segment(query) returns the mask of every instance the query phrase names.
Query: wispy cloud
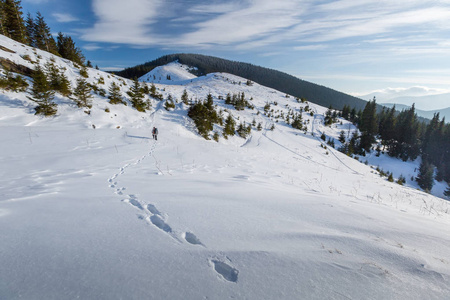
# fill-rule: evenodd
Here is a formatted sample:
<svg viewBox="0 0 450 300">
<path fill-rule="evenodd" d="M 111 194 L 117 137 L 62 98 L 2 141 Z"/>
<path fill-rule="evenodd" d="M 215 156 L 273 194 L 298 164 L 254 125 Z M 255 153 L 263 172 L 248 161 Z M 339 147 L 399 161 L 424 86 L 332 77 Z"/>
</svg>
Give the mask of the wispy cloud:
<svg viewBox="0 0 450 300">
<path fill-rule="evenodd" d="M 96 44 L 87 44 L 82 47 L 82 48 L 88 51 L 93 51 L 101 49 L 102 47 Z"/>
<path fill-rule="evenodd" d="M 125 1 L 119 0 L 93 0 L 92 6 L 95 14 L 98 20 L 93 27 L 84 31 L 82 38 L 87 41 L 93 41 L 135 45 L 150 45 L 156 41 L 151 32 L 151 25 L 155 23 L 161 11 L 166 8 L 163 7 L 164 1 L 160 0 L 129 0 Z"/>
<path fill-rule="evenodd" d="M 80 20 L 79 19 L 67 13 L 52 13 L 53 17 L 55 17 L 56 21 L 62 23 L 67 23 L 72 22 Z"/>
<path fill-rule="evenodd" d="M 89 41 L 100 41 L 141 46 L 192 47 L 196 48 L 215 47 L 234 47 L 257 49 L 264 46 L 271 46 L 283 43 L 298 50 L 307 49 L 318 43 L 331 43 L 337 40 L 356 38 L 373 43 L 384 44 L 396 42 L 404 35 L 417 35 L 424 32 L 436 32 L 450 28 L 450 8 L 448 3 L 437 4 L 433 1 L 416 1 L 400 2 L 384 0 L 375 1 L 371 0 L 354 1 L 350 0 L 332 1 L 318 5 L 312 0 L 299 1 L 295 0 L 275 1 L 267 0 L 197 1 L 128 0 L 93 0 L 93 10 L 98 19 L 93 27 L 85 31 L 83 38 Z"/>
</svg>

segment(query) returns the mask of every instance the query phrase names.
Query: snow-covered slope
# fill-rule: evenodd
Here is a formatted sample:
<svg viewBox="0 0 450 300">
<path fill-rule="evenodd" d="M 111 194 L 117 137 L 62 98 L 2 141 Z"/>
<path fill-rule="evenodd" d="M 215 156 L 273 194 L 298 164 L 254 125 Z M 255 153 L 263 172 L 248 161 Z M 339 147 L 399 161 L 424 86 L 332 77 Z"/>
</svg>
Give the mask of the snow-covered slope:
<svg viewBox="0 0 450 300">
<path fill-rule="evenodd" d="M 140 81 L 146 82 L 167 84 L 172 85 L 174 84 L 179 85 L 190 81 L 198 77 L 189 72 L 190 68 L 177 62 L 172 62 L 164 66 L 157 67 L 151 71 L 144 75 L 139 78 Z"/>
<path fill-rule="evenodd" d="M 108 104 L 106 98 L 96 95 L 89 115 L 74 106 L 70 100 L 58 97 L 58 116 L 49 118 L 33 116 L 33 103 L 23 94 L 1 92 L 0 99 L 0 217 L 0 299 L 317 299 L 446 299 L 450 291 L 450 209 L 449 202 L 411 188 L 388 182 L 369 167 L 330 148 L 325 149 L 317 137 L 323 130 L 330 137 L 337 137 L 341 129 L 355 129 L 346 122 L 325 128 L 322 121 L 326 109 L 310 103 L 299 103 L 292 97 L 256 84 L 246 86 L 245 79 L 227 74 L 212 74 L 176 85 L 154 84 L 166 100 L 169 95 L 178 100 L 185 89 L 191 99 L 205 99 L 209 92 L 224 117 L 230 112 L 238 122 L 263 123 L 261 132 L 254 128 L 247 140 L 236 136 L 216 142 L 199 137 L 186 112 L 187 106 L 180 102 L 170 112 L 163 108 L 163 101 L 151 100 L 152 110 L 141 114 L 130 106 Z M 314 113 L 303 113 L 307 133 L 293 129 L 276 116 L 307 107 Z M 222 99 L 228 94 L 244 92 L 255 108 L 236 111 Z M 121 84 L 124 92 L 130 82 L 95 70 L 89 70 L 90 81 L 99 76 L 105 77 L 105 90 L 112 81 Z M 66 68 L 73 83 L 78 71 L 62 60 L 59 65 Z M 263 115 L 265 103 L 271 103 L 274 117 Z M 150 130 L 155 125 L 159 130 L 158 142 L 152 140 Z M 27 50 L 25 46 L 4 45 L 4 39 L 1 44 L 11 49 Z M 214 130 L 221 132 L 221 126 L 216 125 Z"/>
</svg>

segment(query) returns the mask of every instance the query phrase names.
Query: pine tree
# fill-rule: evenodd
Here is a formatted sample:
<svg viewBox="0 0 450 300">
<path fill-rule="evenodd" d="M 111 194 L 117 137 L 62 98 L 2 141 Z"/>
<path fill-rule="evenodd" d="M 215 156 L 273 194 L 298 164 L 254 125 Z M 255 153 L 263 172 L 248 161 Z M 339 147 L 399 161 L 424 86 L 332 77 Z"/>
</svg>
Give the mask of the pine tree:
<svg viewBox="0 0 450 300">
<path fill-rule="evenodd" d="M 175 109 L 175 103 L 171 94 L 169 94 L 168 98 L 165 102 L 164 104 L 164 108 L 168 111 Z"/>
<path fill-rule="evenodd" d="M 196 102 L 195 104 L 191 106 L 188 112 L 188 116 L 192 119 L 193 119 L 198 131 L 200 135 L 206 139 L 209 139 L 209 133 L 213 128 L 213 123 L 211 117 L 211 111 L 205 104 L 205 103 L 200 102 Z"/>
<path fill-rule="evenodd" d="M 247 132 L 245 124 L 244 124 L 241 122 L 238 126 L 237 130 L 236 131 L 240 137 L 245 138 L 247 137 Z"/>
<path fill-rule="evenodd" d="M 109 94 L 108 98 L 110 103 L 113 104 L 126 104 L 126 103 L 123 99 L 121 93 L 120 88 L 114 81 L 109 88 Z"/>
<path fill-rule="evenodd" d="M 260 123 L 258 123 L 257 128 L 258 131 L 261 131 L 262 129 L 262 124 Z"/>
<path fill-rule="evenodd" d="M 390 182 L 394 182 L 393 174 L 391 172 L 388 177 L 388 181 Z"/>
<path fill-rule="evenodd" d="M 20 0 L 1 0 L 1 25 L 2 33 L 6 36 L 21 43 L 27 44 L 27 39 L 25 27 L 21 9 L 22 9 Z"/>
<path fill-rule="evenodd" d="M 419 127 L 419 123 L 415 111 L 415 105 L 413 104 L 411 108 L 403 111 L 398 115 L 397 120 L 397 125 L 395 129 L 395 134 L 396 144 L 390 152 L 390 155 L 398 157 L 405 161 L 409 159 L 413 160 L 417 158 L 420 153 Z"/>
<path fill-rule="evenodd" d="M 144 94 L 141 87 L 140 83 L 136 77 L 133 84 L 127 94 L 131 97 L 130 101 L 132 104 L 132 106 L 141 112 L 145 112 L 145 111 L 148 107 L 144 100 Z"/>
<path fill-rule="evenodd" d="M 82 65 L 80 70 L 79 72 L 80 76 L 84 77 L 85 78 L 89 78 L 88 70 L 87 70 L 86 66 Z"/>
<path fill-rule="evenodd" d="M 223 134 L 226 139 L 229 136 L 233 136 L 235 133 L 235 127 L 236 123 L 234 119 L 231 114 L 229 114 L 225 122 L 225 124 Z"/>
<path fill-rule="evenodd" d="M 425 159 L 422 159 L 422 161 L 419 168 L 419 173 L 416 179 L 417 182 L 420 187 L 425 191 L 430 192 L 434 184 L 434 169 L 432 165 Z"/>
<path fill-rule="evenodd" d="M 91 102 L 92 102 L 91 88 L 85 79 L 81 77 L 77 78 L 77 85 L 73 93 L 73 94 L 76 98 L 74 99 L 78 107 L 82 107 L 91 108 L 92 106 Z"/>
<path fill-rule="evenodd" d="M 183 92 L 183 93 L 181 97 L 182 102 L 187 105 L 189 104 L 189 100 L 187 90 L 186 92 L 186 88 Z"/>
<path fill-rule="evenodd" d="M 303 122 L 301 114 L 297 114 L 294 118 L 292 123 L 291 126 L 296 129 L 301 130 L 303 129 Z"/>
<path fill-rule="evenodd" d="M 378 128 L 377 127 L 376 104 L 375 97 L 373 100 L 368 102 L 365 107 L 364 111 L 362 112 L 362 116 L 359 128 L 362 133 L 361 136 L 360 145 L 361 149 L 368 151 L 370 150 L 371 146 L 375 141 L 375 136 L 377 133 Z"/>
<path fill-rule="evenodd" d="M 58 54 L 57 47 L 56 43 L 51 34 L 50 28 L 49 27 L 45 21 L 44 18 L 40 12 L 37 12 L 36 18 L 34 24 L 35 22 L 35 28 L 34 35 L 35 39 L 36 47 L 40 49 L 54 54 Z"/>
<path fill-rule="evenodd" d="M 444 194 L 445 196 L 450 198 L 450 183 L 447 188 L 444 192 Z"/>
<path fill-rule="evenodd" d="M 57 46 L 58 52 L 61 56 L 62 57 L 70 60 L 80 65 L 84 64 L 85 59 L 80 49 L 75 46 L 75 44 L 70 36 L 65 35 L 60 32 L 58 33 L 57 42 Z"/>
<path fill-rule="evenodd" d="M 35 27 L 34 20 L 29 12 L 27 15 L 26 23 L 25 21 L 26 34 L 28 39 L 28 43 L 31 47 L 35 47 L 36 46 L 35 35 Z"/>
<path fill-rule="evenodd" d="M 55 115 L 57 111 L 57 105 L 53 102 L 54 96 L 54 91 L 52 91 L 46 75 L 39 65 L 37 66 L 33 73 L 32 77 L 33 83 L 33 87 L 31 88 L 30 95 L 29 99 L 37 103 L 39 105 L 35 108 L 36 114 L 47 116 Z"/>
<path fill-rule="evenodd" d="M 71 92 L 70 82 L 63 72 L 58 69 L 56 65 L 50 62 L 48 62 L 45 67 L 46 67 L 46 74 L 48 78 L 50 84 L 50 88 L 55 91 L 66 97 L 70 96 Z"/>
<path fill-rule="evenodd" d="M 395 134 L 395 129 L 397 125 L 397 119 L 395 115 L 396 113 L 395 108 L 395 104 L 392 108 L 387 111 L 383 108 L 383 110 L 380 116 L 379 121 L 379 130 L 380 138 L 382 139 L 382 143 L 383 145 L 388 147 L 388 150 L 394 146 L 395 142 L 396 135 Z"/>
<path fill-rule="evenodd" d="M 5 70 L 5 77 L 0 77 L 0 89 L 2 89 L 15 92 L 25 92 L 29 86 L 27 82 L 22 76 L 18 75 L 14 76 L 10 71 Z"/>
<path fill-rule="evenodd" d="M 346 142 L 346 136 L 344 131 L 342 130 L 340 133 L 338 140 L 343 144 Z"/>
</svg>

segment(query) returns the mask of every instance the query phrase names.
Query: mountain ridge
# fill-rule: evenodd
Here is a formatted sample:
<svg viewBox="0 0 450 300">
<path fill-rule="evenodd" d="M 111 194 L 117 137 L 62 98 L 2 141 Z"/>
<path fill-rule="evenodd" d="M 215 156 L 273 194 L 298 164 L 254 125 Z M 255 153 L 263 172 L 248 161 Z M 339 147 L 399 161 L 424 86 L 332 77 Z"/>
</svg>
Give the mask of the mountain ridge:
<svg viewBox="0 0 450 300">
<path fill-rule="evenodd" d="M 245 78 L 296 97 L 302 98 L 325 107 L 331 106 L 336 109 L 342 109 L 344 105 L 363 110 L 367 101 L 358 98 L 335 90 L 327 87 L 309 82 L 283 72 L 255 65 L 249 63 L 239 62 L 211 56 L 196 54 L 179 53 L 175 54 L 166 55 L 149 62 L 122 70 L 114 73 L 127 78 L 140 77 L 157 67 L 174 61 L 178 61 L 183 64 L 197 68 L 194 75 L 203 75 L 216 72 L 222 72 L 231 74 Z"/>
</svg>

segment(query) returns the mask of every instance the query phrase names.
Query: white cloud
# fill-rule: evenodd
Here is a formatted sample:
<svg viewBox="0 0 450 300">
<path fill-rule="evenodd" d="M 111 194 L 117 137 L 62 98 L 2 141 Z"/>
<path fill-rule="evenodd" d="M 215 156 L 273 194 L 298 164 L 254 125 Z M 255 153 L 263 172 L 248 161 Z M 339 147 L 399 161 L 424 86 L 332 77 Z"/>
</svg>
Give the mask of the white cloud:
<svg viewBox="0 0 450 300">
<path fill-rule="evenodd" d="M 317 45 L 313 45 L 297 46 L 293 48 L 294 50 L 301 51 L 321 50 L 329 48 L 328 47 L 328 46 L 323 44 L 319 44 Z"/>
<path fill-rule="evenodd" d="M 94 12 L 98 19 L 93 28 L 86 30 L 82 36 L 83 39 L 88 41 L 107 42 L 123 44 L 140 45 L 150 45 L 155 42 L 151 34 L 151 25 L 156 22 L 160 12 L 163 8 L 164 1 L 160 0 L 129 0 L 125 1 L 119 0 L 93 0 L 92 5 Z"/>
<path fill-rule="evenodd" d="M 72 22 L 80 20 L 79 19 L 69 14 L 65 13 L 53 13 L 52 15 L 55 17 L 56 21 L 61 23 L 65 23 Z"/>
<path fill-rule="evenodd" d="M 82 47 L 82 48 L 88 51 L 93 51 L 101 49 L 102 47 L 96 44 L 87 44 Z"/>
<path fill-rule="evenodd" d="M 437 95 L 446 93 L 450 93 L 450 90 L 446 89 L 431 88 L 424 86 L 413 86 L 408 88 L 400 87 L 395 88 L 389 87 L 390 88 L 379 89 L 364 93 L 355 93 L 354 96 L 359 96 L 375 94 L 382 95 L 385 100 L 388 100 L 393 98 L 402 97 L 417 97 L 422 96 Z"/>
<path fill-rule="evenodd" d="M 265 52 L 274 51 L 266 47 L 274 46 L 300 50 L 334 48 L 328 44 L 344 39 L 357 39 L 361 42 L 369 43 L 382 47 L 391 45 L 390 50 L 402 54 L 410 47 L 401 46 L 423 35 L 434 35 L 438 40 L 428 47 L 416 47 L 413 51 L 431 54 L 432 48 L 441 53 L 448 50 L 448 44 L 439 30 L 450 28 L 450 8 L 445 2 L 423 1 L 413 0 L 409 1 L 369 0 L 356 1 L 352 0 L 341 0 L 318 5 L 312 0 L 287 0 L 283 1 L 263 0 L 243 0 L 200 2 L 188 1 L 139 0 L 93 0 L 93 10 L 98 19 L 92 28 L 86 30 L 82 36 L 83 40 L 127 44 L 142 47 L 154 46 L 165 47 L 182 47 L 205 48 L 219 47 L 231 49 L 260 49 L 266 46 Z M 405 35 L 410 37 L 409 41 L 404 40 Z"/>
</svg>

